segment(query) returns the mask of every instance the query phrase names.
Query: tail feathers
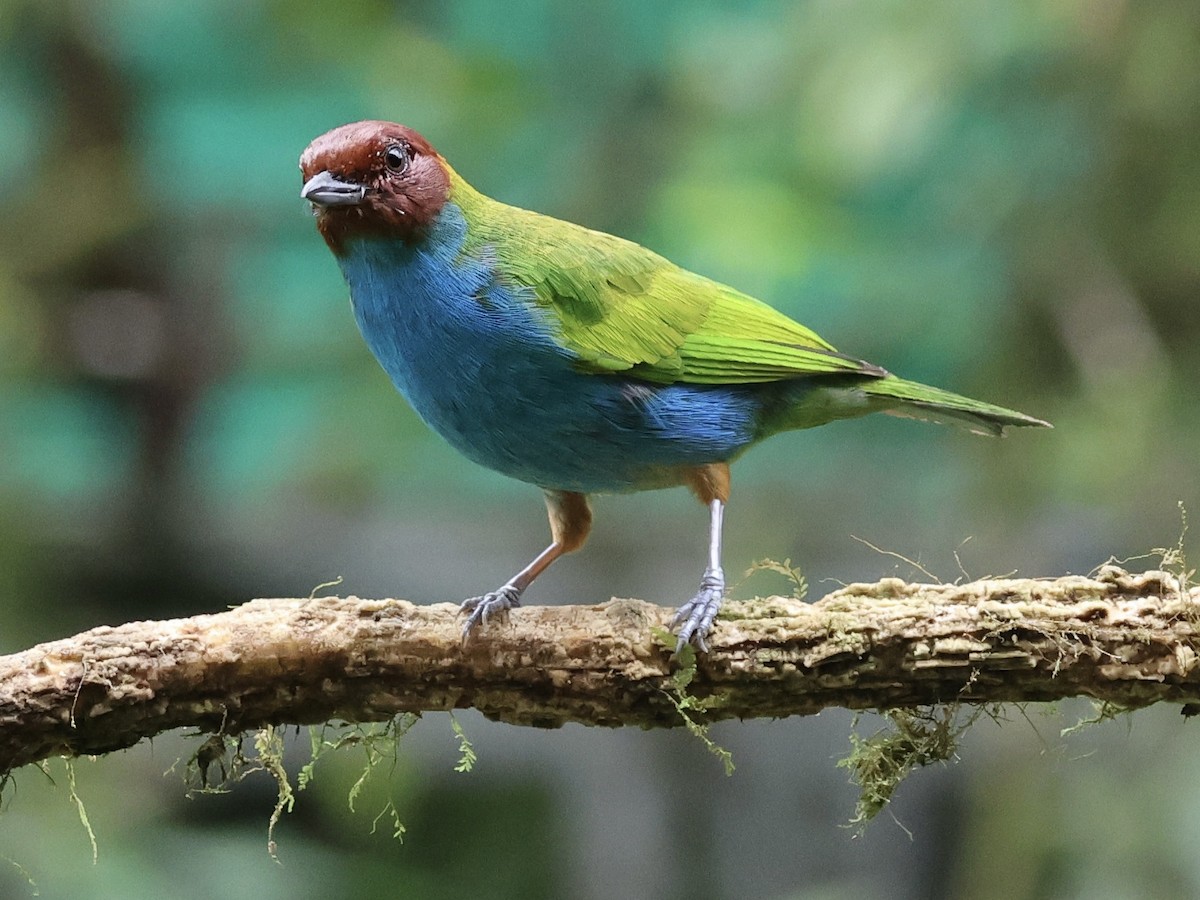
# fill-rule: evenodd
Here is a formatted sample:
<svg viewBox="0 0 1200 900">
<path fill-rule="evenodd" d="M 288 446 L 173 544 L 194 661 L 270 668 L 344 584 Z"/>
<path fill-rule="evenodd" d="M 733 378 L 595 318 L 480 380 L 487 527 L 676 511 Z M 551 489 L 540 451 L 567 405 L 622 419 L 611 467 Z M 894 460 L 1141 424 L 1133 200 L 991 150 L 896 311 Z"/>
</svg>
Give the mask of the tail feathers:
<svg viewBox="0 0 1200 900">
<path fill-rule="evenodd" d="M 944 390 L 891 376 L 861 384 L 862 390 L 870 396 L 899 401 L 898 405 L 882 410 L 893 415 L 944 424 L 951 424 L 967 428 L 976 433 L 997 436 L 1002 435 L 1006 426 L 1052 427 L 1049 423 L 1013 410 L 976 400 Z"/>
</svg>

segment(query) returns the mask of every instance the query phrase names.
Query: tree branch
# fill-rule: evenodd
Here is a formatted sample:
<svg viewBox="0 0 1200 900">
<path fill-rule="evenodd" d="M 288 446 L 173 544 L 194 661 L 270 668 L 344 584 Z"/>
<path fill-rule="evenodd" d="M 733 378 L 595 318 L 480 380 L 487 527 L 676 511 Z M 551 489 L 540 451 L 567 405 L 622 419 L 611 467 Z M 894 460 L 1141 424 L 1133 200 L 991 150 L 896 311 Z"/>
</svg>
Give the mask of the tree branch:
<svg viewBox="0 0 1200 900">
<path fill-rule="evenodd" d="M 350 598 L 260 599 L 220 614 L 98 628 L 0 659 L 0 772 L 58 754 L 99 754 L 181 726 L 231 734 L 268 724 L 384 720 L 400 712 L 475 707 L 491 719 L 550 728 L 564 724 L 671 726 L 682 722 L 674 701 L 671 655 L 652 631 L 667 625 L 671 611 L 641 601 L 615 600 L 599 606 L 522 607 L 463 647 L 457 606 Z M 728 603 L 687 691 L 712 702 L 689 715 L 698 720 L 810 714 L 833 705 L 857 709 L 909 707 L 956 700 L 971 703 L 1053 700 L 1082 694 L 1128 708 L 1163 701 L 1200 701 L 1200 589 L 1183 589 L 1175 577 L 1159 571 L 1133 575 L 1107 565 L 1093 578 L 985 580 L 961 585 L 908 584 L 896 578 L 845 587 L 812 604 L 783 598 Z"/>
</svg>

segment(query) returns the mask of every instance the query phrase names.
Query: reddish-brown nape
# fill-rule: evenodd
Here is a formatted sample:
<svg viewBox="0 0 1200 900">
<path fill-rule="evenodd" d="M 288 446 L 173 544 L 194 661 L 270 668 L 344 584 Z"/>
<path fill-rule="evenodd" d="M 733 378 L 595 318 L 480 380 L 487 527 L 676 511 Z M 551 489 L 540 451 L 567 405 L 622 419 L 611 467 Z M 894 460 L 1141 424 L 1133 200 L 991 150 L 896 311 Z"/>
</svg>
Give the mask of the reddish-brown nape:
<svg viewBox="0 0 1200 900">
<path fill-rule="evenodd" d="M 305 184 L 324 171 L 340 181 L 363 187 L 365 191 L 361 201 L 353 205 L 313 206 L 319 231 L 335 253 L 341 253 L 347 238 L 361 234 L 380 234 L 407 241 L 419 236 L 440 212 L 449 194 L 449 178 L 442 158 L 423 136 L 408 127 L 394 123 L 371 120 L 341 126 L 317 137 L 300 157 L 300 170 Z"/>
</svg>

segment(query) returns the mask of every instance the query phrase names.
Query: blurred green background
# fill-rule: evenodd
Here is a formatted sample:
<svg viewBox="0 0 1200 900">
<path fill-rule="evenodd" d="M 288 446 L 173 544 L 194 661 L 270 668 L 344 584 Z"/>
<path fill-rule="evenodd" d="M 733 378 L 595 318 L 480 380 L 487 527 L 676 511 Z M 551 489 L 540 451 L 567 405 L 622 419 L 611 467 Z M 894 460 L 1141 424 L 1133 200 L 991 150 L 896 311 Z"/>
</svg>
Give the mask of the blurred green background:
<svg viewBox="0 0 1200 900">
<path fill-rule="evenodd" d="M 1200 258 L 1200 5 L 1170 0 L 1006 0 L 994 2 L 427 2 L 251 0 L 0 1 L 0 497 L 1 652 L 103 623 L 215 611 L 255 596 L 297 596 L 341 574 L 343 593 L 455 601 L 499 584 L 546 542 L 539 492 L 471 465 L 424 428 L 393 391 L 356 334 L 342 281 L 299 196 L 298 154 L 317 133 L 362 117 L 397 119 L 422 131 L 481 191 L 623 236 L 778 305 L 846 350 L 903 374 L 1043 416 L 1057 429 L 994 441 L 881 416 L 777 438 L 738 464 L 727 527 L 727 572 L 767 555 L 800 563 L 817 597 L 840 582 L 915 573 L 850 536 L 916 559 L 942 579 L 993 574 L 1061 575 L 1177 541 L 1180 503 L 1200 510 L 1196 478 Z M 565 728 L 548 734 L 458 715 L 481 760 L 469 776 L 453 772 L 457 744 L 446 717 L 429 716 L 414 729 L 392 778 L 374 780 L 351 815 L 345 800 L 363 757 L 330 758 L 278 831 L 280 866 L 264 850 L 274 787 L 260 776 L 224 795 L 189 798 L 172 763 L 199 743 L 176 736 L 78 767 L 78 786 L 101 845 L 95 866 L 59 766 L 19 771 L 0 817 L 0 895 L 58 897 L 1151 897 L 1200 895 L 1200 752 L 1195 727 L 1167 708 L 1061 739 L 1086 705 L 975 728 L 959 765 L 920 773 L 902 787 L 892 808 L 860 838 L 845 828 L 856 794 L 834 762 L 849 750 L 850 714 L 714 728 L 739 765 L 733 778 L 688 735 Z M 692 590 L 705 555 L 705 514 L 684 491 L 600 499 L 591 544 L 538 581 L 529 602 L 593 602 L 631 595 L 674 606 Z M 369 830 L 390 796 L 409 830 L 403 846 Z M 734 595 L 789 589 L 761 574 Z M 305 734 L 288 750 L 293 772 L 305 759 Z"/>
</svg>

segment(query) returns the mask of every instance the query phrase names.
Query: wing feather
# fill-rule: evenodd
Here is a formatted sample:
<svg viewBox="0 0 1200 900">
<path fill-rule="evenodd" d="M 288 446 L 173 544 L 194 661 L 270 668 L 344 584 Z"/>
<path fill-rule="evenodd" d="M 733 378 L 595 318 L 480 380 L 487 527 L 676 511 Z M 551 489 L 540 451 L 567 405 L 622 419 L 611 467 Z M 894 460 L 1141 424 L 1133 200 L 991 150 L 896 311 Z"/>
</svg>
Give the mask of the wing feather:
<svg viewBox="0 0 1200 900">
<path fill-rule="evenodd" d="M 517 286 L 530 290 L 536 303 L 549 313 L 564 347 L 576 355 L 581 370 L 599 373 L 625 372 L 650 382 L 719 384 L 758 383 L 811 375 L 854 374 L 883 377 L 885 370 L 841 354 L 811 330 L 764 303 L 724 285 L 682 269 L 637 244 L 534 213 L 496 203 L 476 237 L 493 248 L 506 274 Z"/>
</svg>

